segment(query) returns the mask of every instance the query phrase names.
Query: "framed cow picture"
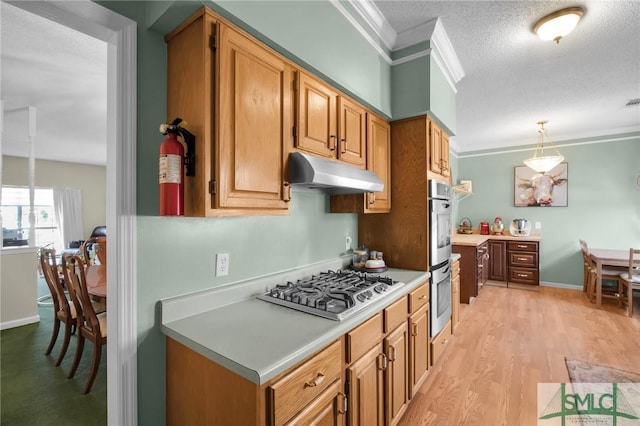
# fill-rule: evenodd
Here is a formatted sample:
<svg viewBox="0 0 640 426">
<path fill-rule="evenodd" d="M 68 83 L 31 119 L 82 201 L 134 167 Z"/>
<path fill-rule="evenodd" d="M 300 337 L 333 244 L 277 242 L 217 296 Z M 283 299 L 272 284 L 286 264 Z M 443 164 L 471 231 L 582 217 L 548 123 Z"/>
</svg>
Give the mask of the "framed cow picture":
<svg viewBox="0 0 640 426">
<path fill-rule="evenodd" d="M 517 207 L 567 207 L 568 203 L 568 162 L 563 162 L 549 171 L 543 174 L 537 172 L 526 166 L 515 166 L 514 187 L 514 205 Z"/>
</svg>

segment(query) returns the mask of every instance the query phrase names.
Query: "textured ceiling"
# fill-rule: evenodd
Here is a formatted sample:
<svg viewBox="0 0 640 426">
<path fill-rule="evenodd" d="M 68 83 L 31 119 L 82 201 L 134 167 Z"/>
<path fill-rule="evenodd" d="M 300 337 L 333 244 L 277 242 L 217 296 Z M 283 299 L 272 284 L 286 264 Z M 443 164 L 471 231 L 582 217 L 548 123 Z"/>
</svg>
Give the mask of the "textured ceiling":
<svg viewBox="0 0 640 426">
<path fill-rule="evenodd" d="M 640 106 L 624 108 L 629 100 L 640 97 L 640 1 L 472 1 L 417 1 L 387 0 L 373 2 L 397 34 L 436 18 L 440 19 L 466 75 L 456 85 L 457 123 L 452 145 L 457 152 L 530 144 L 536 142 L 538 121 L 546 118 L 549 137 L 556 141 L 640 130 Z M 106 164 L 106 44 L 0 1 L 2 80 L 0 96 L 5 101 L 5 131 L 2 142 L 3 154 L 28 156 L 27 112 L 10 110 L 30 105 L 37 108 L 36 156 L 45 158 L 101 164 Z M 586 9 L 586 13 L 576 29 L 558 44 L 539 40 L 530 30 L 537 19 L 560 8 L 578 5 Z"/>
<path fill-rule="evenodd" d="M 0 96 L 4 103 L 4 131 L 2 139 L 2 154 L 17 156 L 29 156 L 29 115 L 26 107 L 35 107 L 35 153 L 37 158 L 94 164 L 106 164 L 106 146 L 107 44 L 99 40 L 30 13 L 1 1 L 0 5 L 2 78 Z"/>
<path fill-rule="evenodd" d="M 537 136 L 537 121 L 546 119 L 549 137 L 554 141 L 640 130 L 640 107 L 624 107 L 629 100 L 640 97 L 640 1 L 394 1 L 373 1 L 396 32 L 400 32 L 439 17 L 466 75 L 457 85 L 457 127 L 453 145 L 459 152 L 535 143 Z M 581 6 L 587 11 L 575 30 L 558 44 L 542 41 L 530 30 L 538 19 L 556 10 L 571 6 Z"/>
</svg>

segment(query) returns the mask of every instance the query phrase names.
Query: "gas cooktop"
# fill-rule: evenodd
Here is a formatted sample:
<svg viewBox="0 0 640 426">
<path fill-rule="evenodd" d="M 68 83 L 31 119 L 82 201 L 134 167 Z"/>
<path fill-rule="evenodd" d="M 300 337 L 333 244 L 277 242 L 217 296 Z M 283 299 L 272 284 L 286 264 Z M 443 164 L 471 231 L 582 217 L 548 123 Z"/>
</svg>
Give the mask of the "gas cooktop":
<svg viewBox="0 0 640 426">
<path fill-rule="evenodd" d="M 305 279 L 299 280 L 295 283 L 289 282 L 278 285 L 264 294 L 258 296 L 259 299 L 330 319 L 340 321 L 357 312 L 376 300 L 394 292 L 403 286 L 403 282 L 395 281 L 388 277 L 376 274 L 343 270 L 323 272 Z"/>
</svg>

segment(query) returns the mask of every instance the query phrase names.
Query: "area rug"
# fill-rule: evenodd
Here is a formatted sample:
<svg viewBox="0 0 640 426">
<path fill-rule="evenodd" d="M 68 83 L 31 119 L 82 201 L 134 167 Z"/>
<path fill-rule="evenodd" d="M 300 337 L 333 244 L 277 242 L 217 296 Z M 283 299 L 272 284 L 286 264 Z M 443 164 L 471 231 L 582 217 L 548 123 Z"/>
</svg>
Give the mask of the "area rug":
<svg viewBox="0 0 640 426">
<path fill-rule="evenodd" d="M 640 371 L 635 372 L 611 367 L 609 366 L 591 363 L 582 360 L 570 359 L 565 357 L 565 361 L 571 382 L 574 383 L 640 383 Z"/>
</svg>

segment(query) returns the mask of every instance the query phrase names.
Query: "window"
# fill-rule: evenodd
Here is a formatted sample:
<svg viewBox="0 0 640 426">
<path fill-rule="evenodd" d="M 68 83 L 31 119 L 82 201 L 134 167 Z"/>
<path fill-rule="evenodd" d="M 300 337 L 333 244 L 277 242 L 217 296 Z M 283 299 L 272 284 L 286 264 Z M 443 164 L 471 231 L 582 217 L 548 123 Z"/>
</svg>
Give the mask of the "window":
<svg viewBox="0 0 640 426">
<path fill-rule="evenodd" d="M 29 216 L 30 212 L 30 196 L 28 187 L 22 187 L 2 186 L 2 203 L 0 207 L 2 216 L 3 239 L 14 240 L 28 240 L 30 228 Z M 53 188 L 36 188 L 34 198 L 35 228 L 35 246 L 53 246 L 58 252 L 64 248 L 55 217 L 53 194 Z"/>
</svg>

